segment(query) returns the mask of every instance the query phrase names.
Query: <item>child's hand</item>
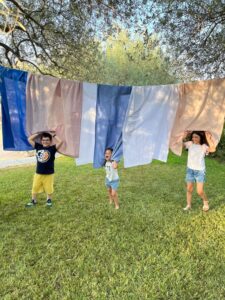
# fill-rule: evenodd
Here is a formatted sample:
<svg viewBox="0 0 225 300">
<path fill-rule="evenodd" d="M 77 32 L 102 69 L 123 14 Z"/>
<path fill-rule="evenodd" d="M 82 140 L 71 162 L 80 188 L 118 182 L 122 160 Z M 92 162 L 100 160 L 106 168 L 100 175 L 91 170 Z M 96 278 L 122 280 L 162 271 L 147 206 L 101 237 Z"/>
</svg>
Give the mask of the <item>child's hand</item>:
<svg viewBox="0 0 225 300">
<path fill-rule="evenodd" d="M 192 132 L 187 130 L 186 130 L 184 133 L 183 137 L 184 139 Z"/>
<path fill-rule="evenodd" d="M 112 164 L 113 168 L 116 169 L 118 168 L 118 163 L 115 161 L 113 161 Z"/>
<path fill-rule="evenodd" d="M 55 134 L 56 136 L 56 131 L 49 131 L 49 132 L 52 136 L 52 138 Z"/>
<path fill-rule="evenodd" d="M 206 138 L 211 139 L 212 139 L 212 135 L 209 131 L 205 131 Z"/>
</svg>

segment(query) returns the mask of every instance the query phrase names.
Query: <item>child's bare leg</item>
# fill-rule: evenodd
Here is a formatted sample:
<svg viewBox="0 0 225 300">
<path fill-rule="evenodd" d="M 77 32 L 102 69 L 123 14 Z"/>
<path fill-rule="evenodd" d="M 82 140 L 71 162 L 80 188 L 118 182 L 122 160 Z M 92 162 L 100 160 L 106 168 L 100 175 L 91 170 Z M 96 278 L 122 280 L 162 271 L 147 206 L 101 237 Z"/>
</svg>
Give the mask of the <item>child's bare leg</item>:
<svg viewBox="0 0 225 300">
<path fill-rule="evenodd" d="M 203 201 L 203 209 L 204 211 L 208 211 L 209 209 L 208 199 L 204 191 L 204 183 L 200 182 L 197 182 L 197 192 L 199 196 L 200 196 Z"/>
<path fill-rule="evenodd" d="M 54 194 L 47 194 L 47 200 L 50 199 L 52 200 L 52 195 Z"/>
<path fill-rule="evenodd" d="M 191 208 L 192 199 L 192 195 L 194 186 L 194 183 L 192 182 L 187 182 L 187 207 L 190 208 Z"/>
<path fill-rule="evenodd" d="M 111 205 L 113 202 L 112 191 L 111 187 L 109 188 L 108 188 L 109 202 Z"/>
<path fill-rule="evenodd" d="M 119 204 L 118 195 L 117 191 L 112 189 L 112 193 L 111 194 L 113 198 L 114 204 L 116 209 L 119 209 Z"/>
</svg>

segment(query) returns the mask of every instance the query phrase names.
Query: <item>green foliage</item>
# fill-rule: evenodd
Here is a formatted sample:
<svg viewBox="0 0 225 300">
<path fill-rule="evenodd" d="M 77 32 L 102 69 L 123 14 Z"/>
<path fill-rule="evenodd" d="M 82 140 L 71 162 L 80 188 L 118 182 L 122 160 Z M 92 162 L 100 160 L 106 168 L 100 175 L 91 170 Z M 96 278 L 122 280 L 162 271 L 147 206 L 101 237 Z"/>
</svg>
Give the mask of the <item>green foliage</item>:
<svg viewBox="0 0 225 300">
<path fill-rule="evenodd" d="M 54 204 L 51 209 L 46 208 L 44 196 L 40 197 L 38 206 L 33 209 L 27 209 L 23 206 L 29 199 L 34 167 L 23 167 L 0 171 L 1 189 L 0 206 L 0 298 L 5 300 L 30 299 L 68 300 L 73 299 L 175 299 L 179 300 L 202 299 L 207 300 L 224 298 L 225 292 L 224 282 L 225 272 L 224 254 L 225 250 L 224 187 L 225 167 L 214 160 L 207 158 L 207 178 L 206 191 L 210 201 L 211 210 L 206 214 L 201 211 L 202 203 L 195 193 L 193 201 L 193 210 L 189 213 L 183 213 L 182 208 L 185 204 L 185 190 L 184 179 L 186 160 L 186 154 L 182 157 L 171 156 L 167 164 L 155 162 L 149 166 L 126 169 L 120 168 L 121 184 L 119 191 L 121 209 L 117 211 L 109 205 L 104 184 L 104 170 L 93 170 L 90 166 L 75 167 L 72 159 L 60 158 L 56 160 L 56 179 Z"/>
<path fill-rule="evenodd" d="M 20 15 L 17 9 L 17 11 L 12 10 L 11 8 L 5 0 L 0 0 L 0 35 L 4 35 L 6 34 L 8 35 L 12 33 L 15 29 L 18 26 L 21 30 L 26 31 L 26 29 L 22 23 L 20 21 Z"/>
<path fill-rule="evenodd" d="M 225 12 L 225 7 L 223 1 L 201 1 L 197 0 L 185 1 L 173 0 L 175 1 L 165 0 L 154 0 L 153 5 L 154 16 L 153 18 L 154 28 L 161 33 L 161 40 L 173 55 L 170 59 L 175 61 L 177 67 L 182 64 L 185 66 L 185 71 L 191 76 L 195 73 L 195 78 L 199 77 L 204 79 L 209 78 L 221 77 L 225 75 L 224 68 L 225 34 L 225 20 L 224 16 Z"/>
<path fill-rule="evenodd" d="M 63 1 L 42 1 L 36 0 L 32 1 L 22 0 L 1 0 L 0 5 L 0 31 L 8 32 L 8 38 L 6 39 L 0 35 L 0 63 L 6 65 L 15 66 L 17 61 L 28 63 L 36 66 L 37 70 L 40 63 L 45 66 L 44 70 L 39 68 L 38 72 L 44 72 L 47 67 L 49 73 L 53 74 L 56 72 L 63 74 L 70 72 L 70 68 L 66 68 L 63 58 L 68 54 L 66 57 L 68 64 L 71 57 L 75 58 L 75 63 L 83 58 L 81 48 L 93 42 L 96 38 L 100 40 L 104 39 L 113 32 L 113 24 L 123 24 L 124 27 L 129 28 L 132 24 L 136 23 L 138 18 L 139 22 L 143 24 L 144 12 L 138 14 L 142 7 L 142 0 L 131 1 L 129 0 L 104 0 L 92 1 L 88 0 L 76 1 L 71 0 Z M 8 3 L 3 8 L 1 3 Z M 13 22 L 8 22 L 10 17 Z M 18 16 L 16 22 L 13 20 Z M 4 17 L 6 12 L 7 18 Z"/>
<path fill-rule="evenodd" d="M 218 144 L 216 152 L 211 154 L 211 156 L 215 158 L 221 162 L 224 162 L 225 160 L 225 125 L 221 136 L 221 138 L 219 144 Z"/>
<path fill-rule="evenodd" d="M 105 54 L 103 62 L 103 77 L 110 83 L 116 84 L 139 85 L 146 85 L 163 84 L 175 82 L 175 77 L 172 77 L 169 73 L 169 67 L 159 46 L 157 37 L 153 35 L 148 37 L 147 32 L 141 36 L 140 35 L 136 35 L 131 38 L 128 31 L 122 30 L 106 39 Z"/>
<path fill-rule="evenodd" d="M 4 30 L 8 32 L 8 39 L 0 38 L 0 63 L 6 65 L 55 76 L 92 82 L 115 84 L 139 85 L 152 84 L 171 83 L 175 81 L 175 76 L 169 75 L 169 67 L 159 46 L 158 38 L 148 34 L 147 26 L 150 21 L 150 3 L 141 0 L 135 1 L 91 1 L 87 0 L 81 1 L 35 1 L 29 2 L 25 1 L 9 0 L 10 12 L 19 14 L 20 18 L 13 28 L 7 25 Z M 4 27 L 0 17 L 0 31 Z"/>
<path fill-rule="evenodd" d="M 119 85 L 148 85 L 172 83 L 176 81 L 174 76 L 170 75 L 169 72 L 170 66 L 166 61 L 160 48 L 158 40 L 156 36 L 148 36 L 146 33 L 141 36 L 134 35 L 131 37 L 128 31 L 117 28 L 117 33 L 108 37 L 104 43 L 99 41 L 84 45 L 80 50 L 80 58 L 79 60 L 71 54 L 69 60 L 66 59 L 69 55 L 66 48 L 64 54 L 64 62 L 65 66 L 68 70 L 66 77 L 90 82 L 105 83 Z"/>
</svg>

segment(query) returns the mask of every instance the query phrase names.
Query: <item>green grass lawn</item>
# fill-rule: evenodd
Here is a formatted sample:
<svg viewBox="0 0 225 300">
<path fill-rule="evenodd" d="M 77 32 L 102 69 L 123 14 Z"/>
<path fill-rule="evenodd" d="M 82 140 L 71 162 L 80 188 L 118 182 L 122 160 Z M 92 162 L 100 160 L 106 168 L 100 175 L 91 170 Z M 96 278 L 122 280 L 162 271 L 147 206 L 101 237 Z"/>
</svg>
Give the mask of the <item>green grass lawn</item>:
<svg viewBox="0 0 225 300">
<path fill-rule="evenodd" d="M 195 193 L 193 200 L 193 209 L 189 214 L 182 211 L 185 204 L 185 185 L 184 181 L 186 160 L 186 154 L 181 158 L 170 155 L 168 164 L 157 162 L 146 166 L 120 170 L 121 182 L 119 193 L 121 207 L 118 212 L 108 204 L 107 192 L 104 186 L 104 170 L 95 170 L 91 166 L 75 167 L 72 158 L 59 158 L 56 162 L 55 189 L 54 207 L 45 208 L 45 196 L 41 196 L 37 207 L 28 209 L 23 206 L 29 200 L 34 166 L 0 170 L 0 299 L 73 299 L 204 299 L 225 299 L 225 166 L 212 159 L 207 159 L 207 178 L 206 191 L 210 201 L 211 210 L 207 213 L 202 213 L 202 203 Z"/>
</svg>

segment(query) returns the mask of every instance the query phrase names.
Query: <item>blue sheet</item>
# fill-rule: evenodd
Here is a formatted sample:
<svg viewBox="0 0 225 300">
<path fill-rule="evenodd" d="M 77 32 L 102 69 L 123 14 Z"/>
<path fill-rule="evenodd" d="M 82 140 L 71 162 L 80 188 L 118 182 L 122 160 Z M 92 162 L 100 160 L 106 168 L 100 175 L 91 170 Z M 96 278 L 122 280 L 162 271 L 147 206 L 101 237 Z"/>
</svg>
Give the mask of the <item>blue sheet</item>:
<svg viewBox="0 0 225 300">
<path fill-rule="evenodd" d="M 2 121 L 3 149 L 13 151 L 25 151 L 32 150 L 31 145 L 27 142 L 26 125 L 26 92 L 27 72 L 18 70 L 10 69 L 0 66 L 0 89 L 2 101 Z"/>
<path fill-rule="evenodd" d="M 94 163 L 94 168 L 99 168 L 103 166 L 104 162 L 104 153 L 106 148 L 110 147 L 114 149 L 112 158 L 116 161 L 119 161 L 121 157 L 123 152 L 122 147 L 122 131 L 131 92 L 132 87 L 128 86 L 118 86 L 102 85 L 98 85 L 97 98 L 96 117 L 95 140 Z"/>
</svg>

